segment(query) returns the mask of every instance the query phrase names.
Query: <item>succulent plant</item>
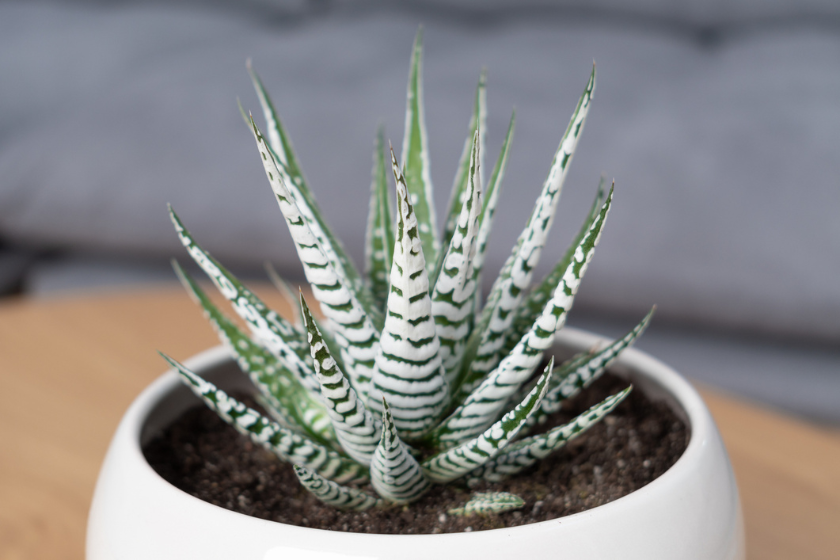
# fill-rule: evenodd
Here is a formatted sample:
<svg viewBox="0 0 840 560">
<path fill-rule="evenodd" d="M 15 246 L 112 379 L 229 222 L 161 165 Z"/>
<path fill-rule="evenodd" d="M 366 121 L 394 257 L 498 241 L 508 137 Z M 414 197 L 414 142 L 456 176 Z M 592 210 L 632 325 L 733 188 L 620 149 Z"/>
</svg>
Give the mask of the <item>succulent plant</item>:
<svg viewBox="0 0 840 560">
<path fill-rule="evenodd" d="M 293 465 L 301 484 L 323 502 L 342 509 L 358 510 L 413 502 L 434 484 L 495 482 L 526 469 L 587 430 L 614 409 L 630 393 L 630 386 L 562 425 L 535 431 L 570 398 L 594 381 L 646 328 L 653 311 L 625 336 L 604 347 L 586 351 L 555 367 L 554 358 L 546 356 L 565 321 L 604 226 L 614 195 L 602 179 L 590 211 L 567 253 L 540 283 L 531 287 L 533 273 L 548 237 L 567 170 L 587 118 L 596 81 L 594 67 L 556 153 L 534 209 L 482 307 L 480 303 L 482 272 L 491 228 L 508 159 L 515 122 L 513 115 L 498 158 L 485 189 L 483 166 L 486 111 L 485 78 L 482 71 L 475 95 L 475 103 L 441 235 L 436 226 L 422 98 L 422 34 L 418 32 L 411 60 L 402 160 L 399 165 L 392 149 L 387 160 L 382 129 L 376 135 L 364 275 L 359 272 L 323 218 L 272 103 L 257 75 L 249 68 L 266 121 L 267 136 L 260 131 L 250 115 L 246 116 L 266 173 L 325 321 L 321 322 L 272 269 L 269 274 L 300 314 L 294 322 L 275 313 L 199 245 L 170 207 L 171 217 L 183 245 L 249 328 L 247 334 L 220 311 L 197 283 L 175 262 L 175 271 L 259 392 L 257 399 L 267 415 L 249 407 L 164 354 L 186 384 L 232 427 Z M 485 492 L 449 512 L 454 515 L 493 513 L 521 507 L 524 501 L 512 494 Z M 389 185 L 389 162 L 395 185 L 396 206 Z"/>
</svg>

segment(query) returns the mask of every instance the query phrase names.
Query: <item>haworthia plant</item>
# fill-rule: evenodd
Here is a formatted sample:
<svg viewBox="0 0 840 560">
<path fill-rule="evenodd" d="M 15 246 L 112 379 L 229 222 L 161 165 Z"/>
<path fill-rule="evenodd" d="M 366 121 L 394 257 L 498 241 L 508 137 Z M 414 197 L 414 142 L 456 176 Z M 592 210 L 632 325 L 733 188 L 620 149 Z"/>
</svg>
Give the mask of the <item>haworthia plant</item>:
<svg viewBox="0 0 840 560">
<path fill-rule="evenodd" d="M 266 136 L 243 110 L 267 178 L 290 233 L 322 318 L 269 266 L 269 276 L 299 315 L 291 322 L 270 309 L 198 244 L 173 209 L 169 213 L 182 244 L 249 328 L 245 334 L 177 264 L 175 270 L 237 362 L 253 382 L 265 415 L 242 403 L 172 359 L 164 356 L 188 387 L 231 426 L 293 466 L 302 486 L 323 502 L 340 509 L 359 511 L 420 500 L 435 484 L 493 482 L 516 473 L 557 450 L 610 413 L 630 393 L 630 386 L 563 425 L 543 427 L 544 433 L 528 435 L 536 426 L 546 424 L 568 399 L 592 383 L 644 331 L 652 314 L 621 339 L 556 365 L 548 353 L 563 326 L 610 211 L 614 190 L 599 186 L 593 206 L 564 257 L 538 285 L 530 284 L 555 216 L 561 189 L 590 108 L 595 82 L 594 68 L 560 143 L 530 217 L 491 289 L 484 308 L 480 303 L 482 273 L 511 148 L 515 116 L 511 120 L 489 179 L 485 184 L 486 80 L 482 70 L 442 232 L 436 226 L 423 102 L 422 33 L 418 32 L 411 57 L 401 162 L 386 156 L 384 131 L 380 126 L 375 140 L 363 277 L 325 221 L 264 85 L 248 64 L 266 124 Z M 478 493 L 450 515 L 497 514 L 523 506 L 523 500 L 509 493 Z M 369 481 L 377 497 L 359 486 Z"/>
<path fill-rule="evenodd" d="M 497 514 L 522 508 L 525 504 L 525 501 L 513 494 L 505 492 L 485 492 L 474 494 L 471 498 L 464 506 L 448 510 L 449 515 L 462 516 Z"/>
</svg>

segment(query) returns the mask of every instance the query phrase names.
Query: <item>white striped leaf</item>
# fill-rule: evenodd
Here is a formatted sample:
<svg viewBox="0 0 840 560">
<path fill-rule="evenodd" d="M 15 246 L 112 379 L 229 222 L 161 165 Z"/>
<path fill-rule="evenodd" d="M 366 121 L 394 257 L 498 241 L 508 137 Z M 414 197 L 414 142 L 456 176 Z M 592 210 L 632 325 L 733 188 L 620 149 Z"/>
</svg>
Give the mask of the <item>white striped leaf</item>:
<svg viewBox="0 0 840 560">
<path fill-rule="evenodd" d="M 596 247 L 611 204 L 613 193 L 612 188 L 607 199 L 586 235 L 577 246 L 573 259 L 555 288 L 552 298 L 546 305 L 529 330 L 520 340 L 511 352 L 503 358 L 499 365 L 452 414 L 437 427 L 431 435 L 433 441 L 444 446 L 453 445 L 484 431 L 503 411 L 507 402 L 540 364 L 544 353 L 553 344 L 556 333 L 564 326 L 567 315 L 572 306 L 576 292 Z"/>
<path fill-rule="evenodd" d="M 379 330 L 383 319 L 380 311 L 376 308 L 371 294 L 339 239 L 334 235 L 324 219 L 317 203 L 305 180 L 291 144 L 268 93 L 257 75 L 252 68 L 249 60 L 247 67 L 265 117 L 268 133 L 268 150 L 274 158 L 281 176 L 299 209 L 301 215 L 318 241 L 324 254 L 332 265 L 335 272 L 354 293 L 356 297 Z M 246 121 L 252 120 L 249 116 Z"/>
<path fill-rule="evenodd" d="M 358 483 L 366 481 L 368 477 L 366 468 L 343 456 L 323 445 L 283 427 L 240 402 L 166 355 L 161 354 L 180 375 L 185 384 L 227 423 L 242 434 L 247 436 L 255 443 L 264 447 L 275 454 L 282 460 L 311 470 L 326 478 L 342 483 Z"/>
<path fill-rule="evenodd" d="M 369 465 L 380 438 L 380 427 L 359 398 L 344 374 L 338 367 L 323 339 L 302 294 L 300 294 L 300 307 L 310 346 L 316 375 L 321 387 L 321 395 L 326 406 L 338 439 L 342 447 L 351 458 L 363 465 Z"/>
<path fill-rule="evenodd" d="M 528 222 L 518 240 L 509 265 L 505 267 L 509 272 L 504 281 L 497 283 L 496 287 L 501 293 L 487 329 L 484 333 L 476 357 L 472 362 L 471 369 L 475 376 L 482 377 L 495 369 L 503 355 L 502 351 L 506 336 L 515 316 L 515 312 L 525 295 L 554 220 L 562 188 L 570 162 L 578 143 L 590 106 L 595 84 L 595 71 L 594 66 L 589 81 L 580 99 L 554 157 L 552 165 Z"/>
<path fill-rule="evenodd" d="M 632 345 L 648 326 L 655 310 L 655 305 L 641 322 L 625 335 L 597 352 L 583 354 L 574 358 L 560 370 L 541 405 L 539 410 L 529 419 L 529 427 L 546 421 L 548 416 L 560 410 L 564 401 L 577 395 L 582 389 L 587 387 L 599 377 L 617 358 L 624 349 Z"/>
<path fill-rule="evenodd" d="M 370 467 L 371 483 L 378 494 L 390 502 L 403 504 L 411 502 L 422 496 L 430 488 L 430 483 L 423 473 L 418 463 L 400 440 L 398 433 L 387 402 L 383 399 L 382 405 L 383 411 L 383 423 L 380 442 L 376 449 Z"/>
<path fill-rule="evenodd" d="M 423 462 L 422 467 L 427 477 L 436 483 L 445 484 L 463 476 L 488 462 L 507 446 L 525 424 L 527 419 L 538 406 L 545 394 L 551 377 L 552 360 L 537 384 L 521 403 L 477 437 L 471 440 L 433 456 Z"/>
<path fill-rule="evenodd" d="M 475 493 L 464 506 L 448 510 L 449 515 L 460 516 L 485 515 L 497 514 L 522 508 L 525 504 L 525 501 L 517 495 L 505 492 L 487 492 L 485 493 Z"/>
<path fill-rule="evenodd" d="M 402 150 L 402 165 L 404 169 L 406 185 L 411 196 L 411 202 L 416 211 L 419 233 L 430 271 L 434 267 L 440 247 L 435 217 L 435 206 L 433 200 L 433 190 L 430 171 L 428 143 L 424 112 L 422 76 L 422 27 L 418 30 L 413 48 L 407 93 L 405 128 Z"/>
<path fill-rule="evenodd" d="M 190 233 L 184 226 L 171 205 L 169 209 L 171 219 L 182 244 L 193 259 L 209 277 L 225 298 L 229 301 L 236 312 L 246 323 L 255 339 L 279 359 L 282 364 L 295 374 L 298 379 L 309 389 L 318 392 L 319 386 L 308 363 L 308 346 L 301 334 L 287 321 L 271 310 L 254 294 L 243 285 L 219 263 L 198 245 Z"/>
<path fill-rule="evenodd" d="M 497 482 L 516 474 L 540 461 L 589 429 L 607 415 L 619 404 L 625 399 L 632 389 L 631 386 L 609 397 L 599 404 L 592 407 L 566 424 L 556 427 L 545 433 L 527 438 L 512 444 L 492 460 L 470 475 L 468 483 L 472 485 L 476 484 L 482 480 Z"/>
<path fill-rule="evenodd" d="M 512 139 L 515 126 L 515 110 L 511 116 L 509 125 L 500 154 L 483 195 L 483 206 L 480 218 L 480 225 L 477 240 L 477 247 L 473 265 L 477 286 L 480 290 L 481 282 L 481 277 L 488 241 L 497 204 L 501 190 L 501 186 L 505 173 Z"/>
<path fill-rule="evenodd" d="M 479 155 L 478 162 L 479 184 L 484 185 L 484 156 L 485 152 L 487 111 L 486 98 L 486 71 L 482 70 L 476 90 L 473 113 L 469 123 L 469 130 L 459 162 L 446 214 L 446 219 L 442 241 L 442 247 L 448 247 L 457 227 L 463 204 L 468 198 L 468 190 L 472 166 L 471 162 L 474 140 L 477 130 L 479 135 Z M 444 261 L 445 254 L 440 253 L 436 262 L 435 272 L 430 279 L 432 285 L 435 285 Z"/>
<path fill-rule="evenodd" d="M 381 126 L 377 133 L 373 162 L 370 206 L 367 226 L 365 258 L 366 266 L 365 270 L 372 294 L 379 309 L 384 309 L 389 293 L 389 281 L 394 243 L 393 223 L 391 214 L 392 202 L 387 179 L 387 171 L 384 153 L 384 133 Z"/>
<path fill-rule="evenodd" d="M 365 511 L 373 507 L 383 505 L 383 501 L 358 489 L 341 485 L 327 479 L 308 469 L 295 465 L 294 470 L 303 487 L 312 493 L 319 500 L 337 509 L 353 511 Z"/>
<path fill-rule="evenodd" d="M 325 444 L 333 446 L 337 444 L 336 436 L 326 410 L 315 394 L 308 391 L 291 371 L 282 365 L 276 357 L 261 346 L 255 343 L 219 310 L 195 281 L 173 259 L 173 266 L 177 275 L 190 295 L 203 309 L 206 316 L 222 341 L 236 359 L 239 366 L 247 374 L 263 397 L 263 405 L 278 422 Z"/>
<path fill-rule="evenodd" d="M 478 130 L 474 134 L 470 159 L 468 188 L 464 191 L 467 196 L 465 204 L 461 204 L 461 211 L 442 263 L 442 270 L 434 287 L 432 298 L 432 314 L 435 321 L 437 334 L 441 344 L 440 355 L 448 383 L 453 383 L 459 371 L 467 340 L 471 330 L 474 318 L 473 302 L 476 290 L 472 264 L 475 251 L 479 215 L 481 211 L 481 192 L 480 175 L 478 171 L 480 144 Z"/>
<path fill-rule="evenodd" d="M 508 353 L 531 325 L 536 317 L 540 314 L 566 269 L 573 258 L 576 248 L 598 216 L 606 194 L 606 178 L 602 176 L 599 183 L 596 195 L 586 219 L 563 257 L 541 283 L 530 292 L 525 300 L 516 311 L 516 316 L 507 337 L 503 352 Z"/>
<path fill-rule="evenodd" d="M 396 160 L 391 150 L 392 166 L 397 185 L 397 226 L 385 325 L 380 340 L 373 383 L 375 390 L 374 397 L 385 396 L 389 401 L 394 419 L 401 436 L 408 440 L 415 439 L 427 431 L 440 415 L 447 401 L 448 391 L 439 353 L 440 345 L 433 317 L 427 270 L 415 212 L 409 200 L 404 179 L 399 170 Z M 374 398 L 369 401 L 372 408 Z"/>
<path fill-rule="evenodd" d="M 304 333 L 305 331 L 300 313 L 300 308 L 298 300 L 291 285 L 284 279 L 279 274 L 270 262 L 266 262 L 264 266 L 271 282 L 278 290 L 284 298 L 289 304 L 295 316 L 295 328 Z M 330 331 L 316 318 L 314 318 L 315 325 L 317 326 L 331 353 L 338 365 L 343 371 L 345 367 L 341 359 L 341 348 L 336 342 Z M 311 360 L 311 356 L 307 353 L 306 357 Z"/>
<path fill-rule="evenodd" d="M 336 270 L 330 260 L 322 249 L 322 245 L 306 220 L 294 198 L 290 193 L 265 140 L 252 119 L 252 129 L 265 170 L 279 206 L 288 226 L 306 275 L 323 314 L 330 322 L 336 340 L 342 349 L 341 357 L 351 382 L 364 401 L 367 397 L 378 347 L 378 331 L 353 290 Z"/>
</svg>

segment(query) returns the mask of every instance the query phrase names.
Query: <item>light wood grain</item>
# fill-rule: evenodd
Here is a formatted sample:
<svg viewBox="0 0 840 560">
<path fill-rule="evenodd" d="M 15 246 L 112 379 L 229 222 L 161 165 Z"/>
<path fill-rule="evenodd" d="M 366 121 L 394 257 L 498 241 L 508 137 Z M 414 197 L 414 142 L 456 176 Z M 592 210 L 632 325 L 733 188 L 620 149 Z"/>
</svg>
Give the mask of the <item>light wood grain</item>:
<svg viewBox="0 0 840 560">
<path fill-rule="evenodd" d="M 49 300 L 11 300 L 0 304 L 0 520 L 0 558 L 7 560 L 83 559 L 86 518 L 98 470 L 113 431 L 130 401 L 166 367 L 155 351 L 160 349 L 182 360 L 218 342 L 196 306 L 180 290 L 166 289 Z M 750 559 L 833 559 L 840 556 L 840 436 L 707 390 L 703 392 L 728 446 L 742 492 Z M 272 289 L 265 287 L 256 290 L 281 312 L 287 307 Z"/>
</svg>

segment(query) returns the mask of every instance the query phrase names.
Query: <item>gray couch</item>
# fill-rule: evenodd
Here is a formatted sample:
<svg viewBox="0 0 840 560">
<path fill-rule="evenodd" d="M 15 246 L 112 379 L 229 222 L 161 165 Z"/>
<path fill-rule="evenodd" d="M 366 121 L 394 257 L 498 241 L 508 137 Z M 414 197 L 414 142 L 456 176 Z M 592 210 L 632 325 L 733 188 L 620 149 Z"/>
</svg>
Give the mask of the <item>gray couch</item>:
<svg viewBox="0 0 840 560">
<path fill-rule="evenodd" d="M 235 104 L 258 110 L 243 64 L 249 56 L 270 88 L 324 212 L 354 256 L 361 258 L 374 129 L 381 120 L 398 151 L 401 140 L 408 57 L 418 22 L 426 24 L 425 91 L 433 177 L 442 213 L 464 138 L 479 68 L 488 67 L 488 165 L 493 165 L 513 105 L 517 108 L 518 123 L 488 267 L 498 269 L 526 218 L 593 61 L 600 74 L 592 112 L 563 194 L 562 208 L 543 261 L 545 268 L 560 256 L 580 222 L 602 171 L 617 180 L 615 207 L 578 299 L 576 320 L 608 331 L 630 326 L 654 302 L 659 304 L 657 323 L 645 344 L 691 375 L 816 418 L 840 422 L 840 159 L 840 3 L 825 1 L 642 2 L 506 1 L 409 2 L 396 7 L 384 2 L 71 2 L 0 3 L 0 281 L 37 293 L 70 287 L 170 278 L 164 261 L 171 256 L 183 257 L 164 208 L 171 201 L 198 239 L 222 261 L 250 272 L 268 258 L 290 276 L 300 276 L 297 258 Z"/>
</svg>

